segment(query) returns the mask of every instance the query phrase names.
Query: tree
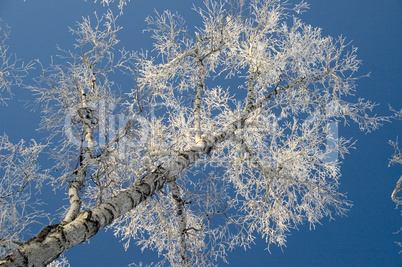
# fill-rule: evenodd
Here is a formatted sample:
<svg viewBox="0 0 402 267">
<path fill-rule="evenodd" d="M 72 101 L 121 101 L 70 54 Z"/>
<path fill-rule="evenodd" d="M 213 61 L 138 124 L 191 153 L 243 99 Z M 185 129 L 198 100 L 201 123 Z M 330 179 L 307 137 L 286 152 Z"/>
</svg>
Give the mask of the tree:
<svg viewBox="0 0 402 267">
<path fill-rule="evenodd" d="M 295 6 L 280 0 L 224 1 L 206 0 L 203 7 L 194 7 L 203 22 L 194 32 L 186 28 L 184 19 L 180 15 L 165 11 L 147 19 L 155 44 L 152 52 L 132 52 L 118 47 L 116 18 L 110 11 L 100 17 L 95 14 L 95 23 L 86 17 L 73 32 L 77 39 L 75 50 L 61 50 L 60 63 L 52 62 L 34 84 L 26 87 L 36 94 L 38 106 L 44 114 L 41 128 L 50 133 L 46 144 L 12 144 L 3 136 L 0 149 L 3 174 L 0 206 L 17 223 L 18 231 L 1 227 L 1 244 L 5 258 L 0 261 L 0 266 L 42 266 L 50 263 L 71 247 L 88 240 L 104 227 L 110 227 L 129 245 L 131 239 L 138 240 L 143 247 L 158 250 L 171 265 L 210 265 L 236 246 L 249 247 L 258 232 L 269 244 L 284 245 L 289 230 L 305 222 L 314 225 L 326 216 L 345 213 L 350 204 L 338 189 L 340 174 L 338 156 L 343 157 L 353 143 L 334 134 L 331 127 L 340 121 L 357 123 L 362 130 L 369 131 L 378 127 L 386 118 L 367 115 L 376 104 L 360 99 L 350 102 L 355 91 L 356 73 L 360 64 L 356 57 L 356 48 L 348 46 L 344 38 L 323 37 L 320 29 L 302 23 L 296 16 L 308 6 L 303 2 Z M 27 241 L 22 240 L 23 228 L 43 216 L 32 202 L 32 213 L 20 206 L 29 198 L 26 188 L 34 186 L 39 189 L 44 181 L 50 181 L 55 188 L 66 188 L 70 201 L 59 223 L 47 226 L 38 234 Z M 36 159 L 45 148 L 50 151 L 55 166 L 48 170 L 40 170 Z M 133 80 L 133 88 L 128 94 L 120 94 L 115 83 L 124 75 Z"/>
</svg>

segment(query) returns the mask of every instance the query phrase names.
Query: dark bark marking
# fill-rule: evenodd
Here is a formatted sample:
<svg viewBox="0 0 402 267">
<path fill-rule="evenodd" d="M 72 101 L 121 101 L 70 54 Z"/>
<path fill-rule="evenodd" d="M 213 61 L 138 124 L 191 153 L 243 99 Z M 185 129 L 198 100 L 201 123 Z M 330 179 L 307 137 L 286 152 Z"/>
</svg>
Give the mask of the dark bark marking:
<svg viewBox="0 0 402 267">
<path fill-rule="evenodd" d="M 19 250 L 21 249 L 16 249 L 18 250 L 14 250 L 16 251 L 12 253 L 17 253 L 19 257 L 23 258 L 22 259 L 23 266 L 28 266 L 28 257 Z M 12 254 L 11 257 L 12 262 L 15 262 L 15 260 Z"/>
<path fill-rule="evenodd" d="M 66 237 L 65 233 L 62 226 L 59 226 L 59 232 L 61 237 L 60 239 L 64 242 L 62 243 L 66 243 L 67 240 Z"/>
<path fill-rule="evenodd" d="M 116 206 L 113 204 L 108 202 L 104 204 L 109 205 L 107 206 L 111 207 L 111 210 L 113 210 L 115 214 L 117 211 Z"/>
<path fill-rule="evenodd" d="M 89 226 L 85 223 L 83 224 L 85 228 L 85 232 L 89 232 Z"/>
<path fill-rule="evenodd" d="M 110 214 L 112 218 L 110 219 L 112 220 L 107 219 L 109 220 L 105 220 L 109 223 L 108 224 L 112 222 L 114 219 L 114 214 L 112 210 L 108 208 L 105 207 L 104 209 Z"/>
<path fill-rule="evenodd" d="M 135 203 L 133 198 L 129 192 L 126 192 L 126 194 L 129 199 L 131 203 L 131 208 L 134 208 Z"/>
<path fill-rule="evenodd" d="M 140 202 L 141 202 L 146 198 L 143 193 L 143 192 L 140 191 L 140 189 L 136 189 L 136 191 L 140 196 Z"/>
<path fill-rule="evenodd" d="M 183 154 L 183 153 L 179 155 L 184 158 L 185 158 L 186 161 L 189 161 L 189 156 L 187 154 Z"/>
<path fill-rule="evenodd" d="M 58 225 L 48 225 L 43 229 L 34 237 L 28 240 L 26 243 L 28 245 L 31 243 L 35 242 L 36 243 L 40 243 L 44 241 L 47 236 L 51 234 Z"/>
</svg>

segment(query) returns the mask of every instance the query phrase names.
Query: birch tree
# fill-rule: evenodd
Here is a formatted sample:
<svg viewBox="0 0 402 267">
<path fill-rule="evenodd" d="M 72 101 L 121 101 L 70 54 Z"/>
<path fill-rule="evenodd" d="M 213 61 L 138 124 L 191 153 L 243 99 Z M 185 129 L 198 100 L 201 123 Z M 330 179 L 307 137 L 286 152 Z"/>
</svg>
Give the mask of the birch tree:
<svg viewBox="0 0 402 267">
<path fill-rule="evenodd" d="M 60 222 L 48 226 L 28 241 L 24 241 L 21 230 L 1 228 L 2 259 L 0 266 L 63 266 L 67 261 L 53 262 L 65 251 L 91 238 L 102 228 L 111 228 L 128 248 L 132 240 L 144 248 L 156 251 L 163 257 L 159 265 L 186 266 L 212 266 L 235 247 L 249 248 L 258 234 L 270 245 L 284 246 L 289 231 L 305 223 L 313 226 L 325 217 L 345 214 L 351 204 L 338 189 L 340 175 L 340 161 L 353 142 L 337 135 L 333 127 L 340 123 L 356 122 L 363 131 L 375 130 L 385 118 L 368 115 L 376 104 L 359 98 L 353 102 L 359 65 L 355 49 L 342 37 L 323 36 L 320 29 L 303 23 L 297 16 L 308 7 L 304 1 L 296 5 L 280 0 L 222 1 L 205 0 L 203 6 L 193 8 L 203 22 L 196 27 L 189 27 L 179 14 L 166 10 L 146 19 L 155 45 L 148 51 L 134 52 L 122 48 L 117 37 L 117 17 L 110 12 L 86 18 L 71 30 L 76 37 L 75 50 L 61 50 L 61 56 L 48 66 L 42 66 L 43 73 L 29 89 L 34 92 L 43 116 L 40 128 L 49 132 L 48 142 L 44 146 L 34 142 L 27 148 L 22 144 L 12 145 L 4 136 L 1 145 L 3 175 L 0 207 L 9 213 L 16 205 L 12 200 L 26 198 L 26 184 L 34 183 L 38 188 L 45 181 L 67 192 L 68 200 L 63 213 L 51 218 Z M 36 158 L 42 150 L 49 150 L 55 166 L 48 170 L 41 170 Z M 41 213 L 25 214 L 6 218 L 22 218 L 19 229 L 36 219 Z M 132 88 L 121 88 L 117 85 L 125 77 L 132 80 Z"/>
</svg>

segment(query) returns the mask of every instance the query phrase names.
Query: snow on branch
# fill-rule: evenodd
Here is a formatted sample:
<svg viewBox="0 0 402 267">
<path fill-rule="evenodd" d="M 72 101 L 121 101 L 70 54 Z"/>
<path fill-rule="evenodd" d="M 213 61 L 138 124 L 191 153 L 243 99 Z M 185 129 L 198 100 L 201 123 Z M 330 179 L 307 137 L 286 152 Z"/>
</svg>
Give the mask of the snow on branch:
<svg viewBox="0 0 402 267">
<path fill-rule="evenodd" d="M 123 14 L 123 12 L 124 6 L 125 6 L 131 1 L 129 0 L 119 0 L 117 6 L 120 11 L 121 14 Z M 99 2 L 104 6 L 109 6 L 111 4 L 115 2 L 115 0 L 100 0 Z M 97 3 L 98 1 L 99 0 L 94 0 L 94 3 Z M 88 0 L 84 0 L 86 1 Z"/>
<path fill-rule="evenodd" d="M 395 164 L 402 164 L 402 154 L 400 150 L 398 142 L 398 138 L 397 137 L 396 141 L 389 141 L 389 144 L 393 146 L 395 150 L 394 154 L 390 160 L 389 163 L 390 165 Z M 392 200 L 398 205 L 400 205 L 402 204 L 402 200 L 400 199 L 401 198 L 396 195 L 402 191 L 401 185 L 402 187 L 402 175 L 397 182 L 396 185 L 396 186 L 391 195 Z"/>
<path fill-rule="evenodd" d="M 11 90 L 13 86 L 21 86 L 24 78 L 27 74 L 30 69 L 33 69 L 33 63 L 31 62 L 25 64 L 19 61 L 15 55 L 9 52 L 9 48 L 5 41 L 9 38 L 10 28 L 6 25 L 0 25 L 0 104 L 5 104 L 7 99 L 10 99 L 13 95 Z"/>
<path fill-rule="evenodd" d="M 47 216 L 37 209 L 39 202 L 31 201 L 31 192 L 35 190 L 39 191 L 44 181 L 49 178 L 47 174 L 40 173 L 40 168 L 37 162 L 39 155 L 46 146 L 38 144 L 32 140 L 30 145 L 26 146 L 24 141 L 14 144 L 9 141 L 8 136 L 4 135 L 0 137 L 0 233 L 0 256 L 5 256 L 5 253 L 10 251 L 22 243 L 24 232 L 29 225 L 37 222 L 41 218 Z"/>
</svg>

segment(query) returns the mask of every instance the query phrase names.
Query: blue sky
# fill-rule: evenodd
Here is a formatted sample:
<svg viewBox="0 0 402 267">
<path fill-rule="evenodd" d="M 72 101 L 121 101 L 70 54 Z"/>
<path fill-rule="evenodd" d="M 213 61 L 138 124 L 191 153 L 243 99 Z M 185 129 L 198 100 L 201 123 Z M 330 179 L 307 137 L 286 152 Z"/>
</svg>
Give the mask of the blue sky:
<svg viewBox="0 0 402 267">
<path fill-rule="evenodd" d="M 397 135 L 402 139 L 402 121 L 385 124 L 380 130 L 366 135 L 359 131 L 356 125 L 340 128 L 340 135 L 357 139 L 356 149 L 346 156 L 343 164 L 340 191 L 345 192 L 354 205 L 345 217 L 337 217 L 331 221 L 325 219 L 312 231 L 305 225 L 291 232 L 286 247 L 282 248 L 271 247 L 271 253 L 264 250 L 266 246 L 264 240 L 257 240 L 256 245 L 249 250 L 238 249 L 228 255 L 229 266 L 402 266 L 402 254 L 397 253 L 401 250 L 393 241 L 402 241 L 402 233 L 398 235 L 392 234 L 402 227 L 402 216 L 391 200 L 390 195 L 401 172 L 402 168 L 398 166 L 388 167 L 388 161 L 394 150 L 387 142 L 395 139 Z M 310 10 L 301 16 L 304 22 L 323 28 L 324 35 L 338 36 L 343 35 L 355 46 L 359 47 L 358 54 L 363 63 L 359 73 L 363 75 L 371 72 L 370 77 L 359 80 L 356 96 L 372 100 L 381 105 L 374 112 L 381 115 L 389 114 L 388 104 L 397 109 L 402 108 L 402 50 L 402 0 L 309 0 Z M 26 61 L 39 58 L 46 67 L 51 57 L 57 54 L 56 43 L 63 48 L 71 49 L 74 40 L 67 27 L 73 27 L 80 18 L 91 14 L 96 8 L 100 14 L 104 10 L 101 5 L 80 0 L 0 0 L 0 18 L 11 27 L 10 50 Z M 79 245 L 66 253 L 72 266 L 127 266 L 130 262 L 149 261 L 155 254 L 141 253 L 138 247 L 133 246 L 125 253 L 121 242 L 115 239 L 110 232 L 97 234 L 88 244 Z M 190 9 L 191 4 L 199 1 L 177 0 L 132 0 L 119 20 L 124 28 L 118 36 L 126 48 L 136 50 L 143 48 L 150 49 L 150 36 L 141 32 L 145 26 L 144 19 L 146 15 L 152 14 L 154 8 L 158 10 L 170 9 L 180 11 L 189 22 L 189 28 L 194 14 Z M 41 115 L 24 108 L 26 101 L 34 99 L 28 92 L 15 88 L 14 100 L 8 103 L 8 107 L 0 106 L 0 134 L 7 133 L 12 141 L 16 142 L 21 139 L 41 139 L 43 135 L 35 131 Z M 56 202 L 59 197 L 49 193 L 46 197 Z M 28 77 L 26 84 L 32 82 Z M 42 161 L 42 165 L 46 166 L 46 161 Z"/>
</svg>

